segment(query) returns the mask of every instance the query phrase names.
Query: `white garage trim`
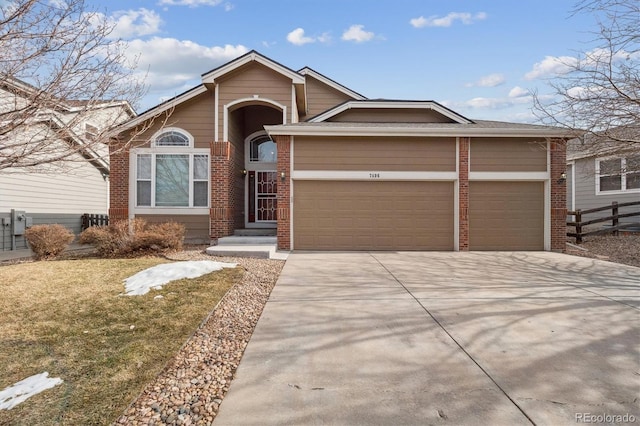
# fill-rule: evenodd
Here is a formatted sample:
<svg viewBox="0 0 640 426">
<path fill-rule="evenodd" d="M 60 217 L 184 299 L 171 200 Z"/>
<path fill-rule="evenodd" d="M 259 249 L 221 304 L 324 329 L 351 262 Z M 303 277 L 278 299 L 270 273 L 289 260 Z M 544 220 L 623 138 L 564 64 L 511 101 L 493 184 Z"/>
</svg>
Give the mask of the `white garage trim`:
<svg viewBox="0 0 640 426">
<path fill-rule="evenodd" d="M 547 180 L 551 177 L 548 172 L 469 172 L 469 180 L 500 181 L 500 180 L 519 181 L 540 181 Z"/>
<path fill-rule="evenodd" d="M 416 181 L 453 181 L 458 179 L 457 172 L 416 172 L 394 171 L 341 171 L 306 170 L 302 171 L 292 171 L 292 179 L 311 180 L 356 180 L 379 181 L 395 181 L 399 180 Z"/>
<path fill-rule="evenodd" d="M 550 180 L 546 180 L 544 183 L 544 251 L 551 251 L 551 214 L 550 210 L 551 201 Z"/>
</svg>

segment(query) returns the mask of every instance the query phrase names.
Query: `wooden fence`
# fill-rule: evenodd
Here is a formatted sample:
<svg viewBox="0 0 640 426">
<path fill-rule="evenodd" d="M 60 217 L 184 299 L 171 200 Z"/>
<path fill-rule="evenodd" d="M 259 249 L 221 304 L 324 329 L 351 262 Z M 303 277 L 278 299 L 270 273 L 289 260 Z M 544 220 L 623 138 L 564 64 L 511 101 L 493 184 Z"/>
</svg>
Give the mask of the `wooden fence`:
<svg viewBox="0 0 640 426">
<path fill-rule="evenodd" d="M 640 216 L 640 202 L 631 202 L 621 203 L 613 202 L 613 204 L 597 208 L 571 211 L 566 212 L 570 216 L 574 216 L 574 221 L 567 221 L 567 226 L 571 227 L 575 227 L 575 232 L 567 232 L 567 236 L 575 238 L 577 245 L 581 243 L 584 236 L 606 233 L 612 233 L 617 234 L 620 229 L 640 226 L 640 222 L 632 223 L 620 224 L 618 219 L 629 217 Z M 600 212 L 611 211 L 611 215 L 604 217 L 588 220 L 583 220 L 583 215 Z M 584 227 L 594 224 L 607 222 L 611 221 L 611 226 L 595 230 L 585 231 Z M 619 209 L 623 207 L 631 207 L 638 206 L 638 210 L 620 214 Z"/>
<path fill-rule="evenodd" d="M 108 215 L 88 214 L 84 214 L 81 216 L 82 224 L 82 231 L 92 226 L 105 226 L 109 224 L 109 219 Z"/>
</svg>

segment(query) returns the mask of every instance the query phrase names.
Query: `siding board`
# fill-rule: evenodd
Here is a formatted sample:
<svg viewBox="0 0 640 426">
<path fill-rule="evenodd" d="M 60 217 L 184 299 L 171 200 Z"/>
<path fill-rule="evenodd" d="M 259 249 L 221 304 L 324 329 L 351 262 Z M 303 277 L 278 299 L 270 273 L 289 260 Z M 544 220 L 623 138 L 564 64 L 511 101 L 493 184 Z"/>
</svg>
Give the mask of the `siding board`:
<svg viewBox="0 0 640 426">
<path fill-rule="evenodd" d="M 307 119 L 320 114 L 340 104 L 352 99 L 351 97 L 335 89 L 308 75 L 305 78 L 305 82 L 307 97 L 307 115 L 300 118 L 304 121 Z"/>
<path fill-rule="evenodd" d="M 547 160 L 546 141 L 530 138 L 472 138 L 470 144 L 470 172 L 524 172 L 547 171 Z"/>
<path fill-rule="evenodd" d="M 209 222 L 209 215 L 136 215 L 137 218 L 141 218 L 145 220 L 149 223 L 157 223 L 173 221 L 184 224 L 186 229 L 185 242 L 192 243 L 210 243 Z"/>
<path fill-rule="evenodd" d="M 575 160 L 575 196 L 576 204 L 575 209 L 587 209 L 601 207 L 608 205 L 615 201 L 619 203 L 640 201 L 640 193 L 600 194 L 596 195 L 596 187 L 595 158 L 584 158 Z M 583 220 L 589 220 L 611 215 L 611 211 L 604 211 L 583 215 Z M 634 217 L 620 218 L 619 223 L 629 223 L 640 222 L 640 216 L 632 216 Z M 624 207 L 619 209 L 620 214 L 627 213 L 640 210 L 638 206 L 634 207 Z M 602 227 L 611 223 L 603 223 L 591 226 L 595 227 Z"/>
<path fill-rule="evenodd" d="M 332 138 L 296 137 L 295 142 L 294 170 L 329 170 L 376 171 L 456 171 L 455 160 L 456 150 L 454 138 L 357 138 Z"/>
</svg>

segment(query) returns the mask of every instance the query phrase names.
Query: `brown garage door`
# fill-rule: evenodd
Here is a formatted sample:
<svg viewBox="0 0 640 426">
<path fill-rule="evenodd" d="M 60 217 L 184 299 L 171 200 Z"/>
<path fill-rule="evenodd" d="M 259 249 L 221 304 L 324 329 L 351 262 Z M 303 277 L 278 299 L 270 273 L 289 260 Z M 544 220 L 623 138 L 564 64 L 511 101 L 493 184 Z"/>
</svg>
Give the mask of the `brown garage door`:
<svg viewBox="0 0 640 426">
<path fill-rule="evenodd" d="M 513 182 L 471 181 L 469 185 L 469 244 L 470 250 L 544 250 L 544 182 Z"/>
<path fill-rule="evenodd" d="M 454 217 L 453 212 L 453 183 L 416 181 L 405 182 L 391 181 L 295 181 L 293 215 L 294 250 L 306 250 L 453 250 Z"/>
</svg>

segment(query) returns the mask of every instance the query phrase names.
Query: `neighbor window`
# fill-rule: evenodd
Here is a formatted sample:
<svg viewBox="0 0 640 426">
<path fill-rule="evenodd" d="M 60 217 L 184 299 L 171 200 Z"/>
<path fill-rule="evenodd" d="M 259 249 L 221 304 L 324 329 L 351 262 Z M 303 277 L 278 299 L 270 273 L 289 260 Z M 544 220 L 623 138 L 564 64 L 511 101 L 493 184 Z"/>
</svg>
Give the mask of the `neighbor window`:
<svg viewBox="0 0 640 426">
<path fill-rule="evenodd" d="M 209 157 L 207 149 L 193 149 L 193 137 L 187 132 L 181 129 L 169 128 L 157 133 L 152 139 L 151 148 L 138 148 L 136 158 L 136 206 L 143 207 L 169 208 L 174 207 L 209 207 Z"/>
<path fill-rule="evenodd" d="M 602 159 L 596 160 L 597 182 L 597 193 L 611 193 L 613 192 L 640 191 L 640 156 L 630 156 L 625 158 L 607 159 Z"/>
</svg>

